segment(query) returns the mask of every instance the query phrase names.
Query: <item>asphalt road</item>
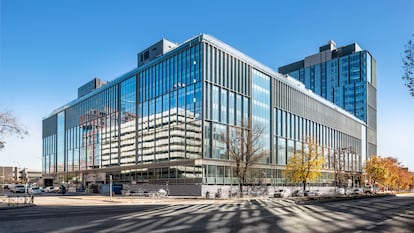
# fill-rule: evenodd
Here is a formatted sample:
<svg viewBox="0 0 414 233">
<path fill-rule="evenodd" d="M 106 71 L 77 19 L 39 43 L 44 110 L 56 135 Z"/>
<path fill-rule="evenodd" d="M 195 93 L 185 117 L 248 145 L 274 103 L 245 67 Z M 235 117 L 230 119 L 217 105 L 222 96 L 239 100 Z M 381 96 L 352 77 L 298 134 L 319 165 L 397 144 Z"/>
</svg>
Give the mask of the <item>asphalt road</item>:
<svg viewBox="0 0 414 233">
<path fill-rule="evenodd" d="M 404 196 L 362 199 L 346 201 L 300 205 L 281 199 L 262 199 L 248 200 L 240 202 L 207 200 L 157 205 L 133 204 L 103 204 L 81 205 L 81 201 L 76 205 L 40 205 L 27 208 L 0 210 L 0 232 L 10 233 L 31 232 L 59 233 L 80 232 L 97 232 L 101 233 L 118 232 L 251 232 L 259 233 L 264 232 L 395 232 L 413 232 L 414 226 L 414 195 Z"/>
</svg>

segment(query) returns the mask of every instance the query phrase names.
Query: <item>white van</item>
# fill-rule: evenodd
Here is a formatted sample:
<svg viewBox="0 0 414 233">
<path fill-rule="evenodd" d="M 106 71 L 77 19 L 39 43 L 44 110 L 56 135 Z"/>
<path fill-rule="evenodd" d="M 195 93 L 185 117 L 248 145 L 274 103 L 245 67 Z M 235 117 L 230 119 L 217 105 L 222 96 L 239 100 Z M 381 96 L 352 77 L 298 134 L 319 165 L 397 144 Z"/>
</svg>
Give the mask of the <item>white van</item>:
<svg viewBox="0 0 414 233">
<path fill-rule="evenodd" d="M 11 192 L 16 193 L 25 193 L 25 185 L 19 184 L 13 184 L 15 185 L 11 185 L 10 190 Z"/>
</svg>

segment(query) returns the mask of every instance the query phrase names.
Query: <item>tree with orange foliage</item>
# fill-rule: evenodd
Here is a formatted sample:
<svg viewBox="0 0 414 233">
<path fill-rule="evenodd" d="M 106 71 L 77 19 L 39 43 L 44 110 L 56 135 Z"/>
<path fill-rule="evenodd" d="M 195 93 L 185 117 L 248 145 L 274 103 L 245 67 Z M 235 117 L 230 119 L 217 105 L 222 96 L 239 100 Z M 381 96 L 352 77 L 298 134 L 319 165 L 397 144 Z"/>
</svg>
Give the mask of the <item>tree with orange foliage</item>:
<svg viewBox="0 0 414 233">
<path fill-rule="evenodd" d="M 408 169 L 403 167 L 399 164 L 397 159 L 391 157 L 383 158 L 379 156 L 372 156 L 368 161 L 367 159 L 364 170 L 367 176 L 372 183 L 382 186 L 388 190 L 411 190 L 414 186 L 414 175 L 408 171 Z"/>
<path fill-rule="evenodd" d="M 301 182 L 303 185 L 303 190 L 305 191 L 307 182 L 313 181 L 322 176 L 321 171 L 325 162 L 324 156 L 319 152 L 318 147 L 314 139 L 310 138 L 306 138 L 306 143 L 307 147 L 306 148 L 303 142 L 301 151 L 296 152 L 293 156 L 289 157 L 284 171 L 283 173 L 287 179 L 294 183 Z"/>
<path fill-rule="evenodd" d="M 413 174 L 409 172 L 407 168 L 400 168 L 398 171 L 399 174 L 398 174 L 400 178 L 398 184 L 398 189 L 401 190 L 409 190 L 413 188 L 414 182 L 414 176 Z"/>
<path fill-rule="evenodd" d="M 371 156 L 371 157 L 368 161 L 367 159 L 364 169 L 366 174 L 371 183 L 377 183 L 384 184 L 386 179 L 387 168 L 386 167 L 383 158 L 382 158 L 378 156 Z"/>
</svg>

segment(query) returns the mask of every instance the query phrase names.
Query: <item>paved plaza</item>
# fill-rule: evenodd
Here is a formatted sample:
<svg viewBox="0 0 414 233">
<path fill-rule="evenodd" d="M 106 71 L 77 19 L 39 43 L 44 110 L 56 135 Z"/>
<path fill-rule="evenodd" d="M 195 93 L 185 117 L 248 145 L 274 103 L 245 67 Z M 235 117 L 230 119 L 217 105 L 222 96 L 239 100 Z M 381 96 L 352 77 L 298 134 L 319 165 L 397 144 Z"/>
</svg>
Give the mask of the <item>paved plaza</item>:
<svg viewBox="0 0 414 233">
<path fill-rule="evenodd" d="M 290 200 L 273 198 L 243 199 L 208 199 L 174 198 L 170 197 L 159 199 L 114 197 L 111 202 L 110 197 L 85 195 L 79 196 L 42 196 L 35 198 L 36 206 L 24 208 L 0 209 L 0 232 L 14 233 L 31 232 L 98 232 L 102 233 L 109 232 L 256 232 L 392 232 L 411 232 L 414 227 L 414 195 L 407 195 L 339 201 L 309 204 L 296 204 Z"/>
</svg>

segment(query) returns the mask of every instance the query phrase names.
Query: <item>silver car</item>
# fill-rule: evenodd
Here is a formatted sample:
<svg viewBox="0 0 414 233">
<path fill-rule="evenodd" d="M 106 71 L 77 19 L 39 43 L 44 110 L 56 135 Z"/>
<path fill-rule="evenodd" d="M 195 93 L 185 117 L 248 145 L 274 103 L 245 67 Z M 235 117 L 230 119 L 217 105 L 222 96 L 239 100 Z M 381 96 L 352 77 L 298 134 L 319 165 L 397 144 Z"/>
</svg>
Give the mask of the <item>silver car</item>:
<svg viewBox="0 0 414 233">
<path fill-rule="evenodd" d="M 37 194 L 41 193 L 41 191 L 39 187 L 31 187 L 28 192 L 31 194 Z"/>
<path fill-rule="evenodd" d="M 25 193 L 25 189 L 26 191 L 25 185 L 17 184 L 13 186 L 11 190 L 12 192 L 17 193 Z"/>
</svg>

